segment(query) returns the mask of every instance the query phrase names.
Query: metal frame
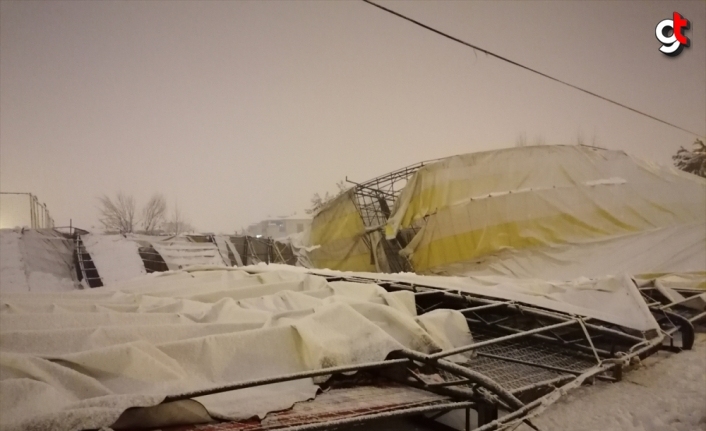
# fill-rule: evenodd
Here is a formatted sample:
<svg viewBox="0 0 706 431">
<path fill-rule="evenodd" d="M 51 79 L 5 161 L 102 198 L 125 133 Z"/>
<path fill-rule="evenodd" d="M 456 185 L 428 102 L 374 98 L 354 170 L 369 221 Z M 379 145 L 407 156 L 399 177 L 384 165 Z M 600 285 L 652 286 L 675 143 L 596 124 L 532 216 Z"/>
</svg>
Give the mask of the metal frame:
<svg viewBox="0 0 706 431">
<path fill-rule="evenodd" d="M 677 293 L 683 296 L 683 300 L 673 301 L 665 296 L 654 284 L 638 288 L 641 294 L 666 337 L 666 341 L 670 350 L 677 351 L 684 349 L 691 349 L 695 339 L 695 326 L 706 324 L 706 309 L 692 306 L 686 304 L 705 292 L 700 290 L 688 289 L 672 289 Z M 679 346 L 674 344 L 679 342 Z"/>
<path fill-rule="evenodd" d="M 422 406 L 399 406 L 387 412 L 371 412 L 289 427 L 257 428 L 262 429 L 310 430 L 331 429 L 348 424 L 360 424 L 390 417 L 464 409 L 468 419 L 470 408 L 479 412 L 479 430 L 486 431 L 506 428 L 524 421 L 533 427 L 527 417 L 537 409 L 545 407 L 570 389 L 596 379 L 619 381 L 634 357 L 643 358 L 659 350 L 667 336 L 664 332 L 639 334 L 601 321 L 543 309 L 520 303 L 489 298 L 463 292 L 403 282 L 361 277 L 345 277 L 325 275 L 310 271 L 331 281 L 343 280 L 362 283 L 375 283 L 390 291 L 406 290 L 414 293 L 417 306 L 421 313 L 440 308 L 456 309 L 465 315 L 474 338 L 474 343 L 447 351 L 425 354 L 405 349 L 394 352 L 384 361 L 314 370 L 216 386 L 197 391 L 169 396 L 163 402 L 172 402 L 202 396 L 287 381 L 356 372 L 356 376 L 369 375 L 445 397 L 445 401 Z M 467 354 L 465 360 L 460 363 L 447 360 L 450 355 Z M 214 429 L 196 425 L 180 429 Z M 498 418 L 497 409 L 507 410 L 508 414 Z M 222 429 L 239 429 L 232 423 Z M 315 410 L 316 398 L 307 405 Z M 678 330 L 689 332 L 683 324 Z"/>
<path fill-rule="evenodd" d="M 366 228 L 376 227 L 380 227 L 384 225 L 390 215 L 397 198 L 404 187 L 408 179 L 422 167 L 435 160 L 430 160 L 407 166 L 397 170 L 361 183 L 357 183 L 350 180 L 346 177 L 346 181 L 354 185 L 355 202 L 361 215 Z"/>
<path fill-rule="evenodd" d="M 74 241 L 75 252 L 74 253 L 77 264 L 77 270 L 79 278 L 79 281 L 86 280 L 87 285 L 92 288 L 103 286 L 103 282 L 91 257 L 81 239 L 81 235 L 77 234 L 76 233 Z"/>
<path fill-rule="evenodd" d="M 364 241 L 371 253 L 371 257 L 379 252 L 373 248 L 373 242 L 369 236 L 374 232 L 381 231 L 389 218 L 399 195 L 406 185 L 409 178 L 425 165 L 436 160 L 430 160 L 413 164 L 361 183 L 353 182 L 346 177 L 346 181 L 354 185 L 352 199 L 357 208 L 366 229 Z M 414 271 L 411 262 L 406 257 L 400 256 L 399 251 L 407 244 L 402 235 L 389 241 L 383 235 L 380 242 L 387 266 L 384 272 L 401 272 Z M 371 261 L 379 261 L 379 259 L 371 258 Z"/>
<path fill-rule="evenodd" d="M 659 315 L 664 315 L 664 313 L 669 313 L 678 315 L 685 319 L 693 325 L 706 322 L 706 310 L 689 307 L 686 303 L 693 300 L 698 296 L 704 293 L 704 290 L 686 289 L 672 289 L 685 298 L 682 300 L 676 301 L 672 301 L 665 296 L 654 286 L 639 287 L 640 292 L 653 313 Z"/>
</svg>

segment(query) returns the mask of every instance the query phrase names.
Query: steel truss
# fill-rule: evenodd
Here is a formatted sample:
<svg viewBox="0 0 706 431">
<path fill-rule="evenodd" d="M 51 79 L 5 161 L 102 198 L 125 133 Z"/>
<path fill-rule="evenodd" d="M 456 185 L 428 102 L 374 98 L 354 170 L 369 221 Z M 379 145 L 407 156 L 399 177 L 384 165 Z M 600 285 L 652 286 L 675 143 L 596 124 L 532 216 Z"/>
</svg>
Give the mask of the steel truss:
<svg viewBox="0 0 706 431">
<path fill-rule="evenodd" d="M 466 430 L 471 428 L 470 411 L 476 411 L 478 430 L 485 431 L 511 428 L 524 421 L 534 428 L 528 417 L 550 404 L 572 388 L 598 380 L 620 381 L 624 370 L 629 370 L 635 358 L 643 359 L 662 348 L 665 340 L 672 344 L 681 339 L 682 348 L 690 348 L 689 338 L 693 341 L 693 327 L 689 324 L 675 325 L 672 333 L 654 331 L 639 333 L 594 319 L 547 310 L 525 304 L 429 286 L 371 278 L 330 276 L 311 271 L 332 281 L 341 280 L 377 284 L 389 291 L 407 290 L 413 293 L 420 314 L 441 308 L 456 309 L 465 316 L 474 339 L 473 343 L 450 350 L 426 354 L 406 349 L 394 352 L 384 361 L 328 368 L 222 385 L 167 397 L 164 402 L 169 403 L 201 396 L 305 378 L 317 378 L 328 389 L 311 401 L 298 404 L 288 411 L 271 413 L 265 419 L 167 428 L 161 430 L 215 431 L 220 430 L 321 430 L 338 428 L 345 425 L 362 424 L 393 417 L 447 412 L 462 409 L 466 410 Z M 451 362 L 448 357 L 461 354 L 466 355 L 463 361 Z M 508 413 L 499 418 L 498 409 Z"/>
<path fill-rule="evenodd" d="M 350 181 L 346 176 L 346 181 L 354 185 L 354 194 L 356 199 L 356 203 L 366 228 L 371 228 L 380 227 L 384 225 L 389 217 L 399 194 L 406 184 L 408 179 L 422 167 L 431 161 L 425 161 L 399 169 L 397 170 L 361 183 Z"/>
<path fill-rule="evenodd" d="M 393 210 L 398 197 L 410 177 L 422 167 L 435 160 L 431 160 L 411 165 L 361 183 L 350 181 L 346 176 L 346 181 L 354 185 L 353 199 L 366 229 L 365 242 L 371 253 L 371 261 L 381 261 L 381 253 L 385 255 L 383 272 L 398 272 L 413 271 L 413 267 L 407 258 L 400 256 L 399 252 L 408 242 L 400 235 L 392 240 L 386 239 L 382 233 L 384 227 Z M 379 235 L 378 241 L 372 240 L 371 235 Z M 375 245 L 379 242 L 381 249 L 376 249 Z M 372 255 L 377 255 L 377 259 L 373 258 Z"/>
</svg>

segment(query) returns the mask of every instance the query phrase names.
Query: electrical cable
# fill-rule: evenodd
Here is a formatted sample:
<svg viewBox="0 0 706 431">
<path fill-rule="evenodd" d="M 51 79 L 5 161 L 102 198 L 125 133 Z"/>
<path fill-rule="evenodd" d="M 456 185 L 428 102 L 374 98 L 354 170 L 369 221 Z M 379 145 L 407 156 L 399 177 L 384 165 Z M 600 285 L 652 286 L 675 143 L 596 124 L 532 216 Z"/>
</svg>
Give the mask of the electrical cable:
<svg viewBox="0 0 706 431">
<path fill-rule="evenodd" d="M 469 43 L 436 29 L 404 15 L 373 2 L 369 0 L 362 0 L 362 1 L 410 22 L 435 33 L 490 56 L 506 62 L 549 79 L 580 91 L 636 113 L 685 132 L 698 136 L 703 136 L 699 134 L 664 120 L 603 96 L 537 70 L 490 51 Z"/>
</svg>

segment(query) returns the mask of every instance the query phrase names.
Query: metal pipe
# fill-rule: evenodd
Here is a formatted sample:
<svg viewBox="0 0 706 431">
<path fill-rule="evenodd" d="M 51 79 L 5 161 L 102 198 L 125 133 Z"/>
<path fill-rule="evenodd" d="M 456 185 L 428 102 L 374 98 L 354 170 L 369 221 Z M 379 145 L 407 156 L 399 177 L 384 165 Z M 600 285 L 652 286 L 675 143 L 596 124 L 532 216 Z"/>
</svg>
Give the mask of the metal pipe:
<svg viewBox="0 0 706 431">
<path fill-rule="evenodd" d="M 473 383 L 471 380 L 467 379 L 461 379 L 463 380 L 445 381 L 443 382 L 425 383 L 425 386 L 430 387 L 438 387 L 455 386 L 457 385 Z"/>
<path fill-rule="evenodd" d="M 553 386 L 556 384 L 561 384 L 568 381 L 573 380 L 577 377 L 573 375 L 563 375 L 552 379 L 541 382 L 533 383 L 510 391 L 514 394 L 518 394 L 529 391 L 531 390 L 549 386 Z"/>
<path fill-rule="evenodd" d="M 702 319 L 706 318 L 706 312 L 703 312 L 699 314 L 688 319 L 691 323 L 695 323 L 701 320 Z"/>
<path fill-rule="evenodd" d="M 561 345 L 572 345 L 581 350 L 588 353 L 592 354 L 594 350 L 600 354 L 608 358 L 613 358 L 614 356 L 612 353 L 606 350 L 598 348 L 592 349 L 591 347 L 573 342 L 563 342 L 560 340 L 541 334 L 532 334 L 531 337 L 539 339 L 553 343 L 558 343 Z M 498 328 L 508 331 L 518 333 L 522 333 L 523 330 L 503 325 L 497 325 Z"/>
<path fill-rule="evenodd" d="M 576 324 L 579 324 L 575 318 L 571 320 L 565 321 L 551 325 L 509 335 L 464 346 L 444 351 L 430 355 L 430 358 L 437 359 L 477 349 L 481 347 L 494 344 L 500 342 L 516 339 L 535 334 Z"/>
<path fill-rule="evenodd" d="M 525 365 L 541 368 L 558 372 L 567 373 L 575 375 L 580 375 L 582 372 L 554 366 L 535 363 L 530 361 L 521 360 L 521 359 L 510 358 L 498 355 L 490 354 L 481 352 L 477 352 L 478 356 L 486 357 Z"/>
<path fill-rule="evenodd" d="M 423 285 L 417 285 L 420 287 L 442 291 L 450 297 L 462 300 L 469 300 L 486 304 L 507 304 L 507 301 L 496 299 L 489 299 L 473 296 L 469 293 L 458 290 L 454 293 L 447 288 Z M 512 305 L 517 309 L 532 315 L 546 317 L 554 320 L 565 321 L 573 319 L 573 318 L 562 313 L 553 311 L 547 311 L 534 307 L 514 302 Z M 586 327 L 594 330 L 610 334 L 623 339 L 635 342 L 643 342 L 644 338 L 637 337 L 623 332 L 597 325 L 587 323 L 590 317 L 584 317 L 584 323 Z"/>
<path fill-rule="evenodd" d="M 181 400 L 218 393 L 282 382 L 343 372 L 367 370 L 378 368 L 383 368 L 404 363 L 408 363 L 410 359 L 392 359 L 383 361 L 354 365 L 343 366 L 327 368 L 317 370 L 300 372 L 272 377 L 241 382 L 178 394 L 165 397 L 163 403 Z"/>
<path fill-rule="evenodd" d="M 675 301 L 665 305 L 660 306 L 660 309 L 664 310 L 664 309 L 673 307 L 673 306 L 682 304 L 691 300 L 696 299 L 701 295 L 695 295 L 693 296 L 685 297 L 685 298 Z"/>
<path fill-rule="evenodd" d="M 426 355 L 406 349 L 399 352 L 399 354 L 413 360 L 421 362 L 463 377 L 491 391 L 511 407 L 516 409 L 521 408 L 524 404 L 512 394 L 495 381 L 486 376 L 471 369 L 457 365 L 448 361 L 433 357 L 436 355 Z"/>
<path fill-rule="evenodd" d="M 512 302 L 507 301 L 509 302 L 500 302 L 492 304 L 489 304 L 473 307 L 457 310 L 458 311 L 462 313 L 469 312 L 473 312 L 477 311 L 490 309 L 495 308 L 502 306 L 507 306 L 512 304 Z"/>
</svg>

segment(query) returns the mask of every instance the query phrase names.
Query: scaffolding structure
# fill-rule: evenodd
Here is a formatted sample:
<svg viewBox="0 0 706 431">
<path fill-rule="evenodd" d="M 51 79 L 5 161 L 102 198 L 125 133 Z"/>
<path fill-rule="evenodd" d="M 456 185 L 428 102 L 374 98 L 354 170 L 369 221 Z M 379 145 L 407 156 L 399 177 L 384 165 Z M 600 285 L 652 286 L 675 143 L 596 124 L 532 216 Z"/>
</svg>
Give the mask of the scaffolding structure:
<svg viewBox="0 0 706 431">
<path fill-rule="evenodd" d="M 357 206 L 366 228 L 378 228 L 384 226 L 390 215 L 396 201 L 400 193 L 406 184 L 408 179 L 422 167 L 431 161 L 425 161 L 402 168 L 397 170 L 361 183 L 352 182 L 346 177 L 347 182 L 353 184 L 355 197 Z"/>
<path fill-rule="evenodd" d="M 353 184 L 353 190 L 354 202 L 363 221 L 366 231 L 365 243 L 369 249 L 372 255 L 383 252 L 387 266 L 384 272 L 413 272 L 413 268 L 409 260 L 398 253 L 407 245 L 409 236 L 400 233 L 395 239 L 389 240 L 384 237 L 384 227 L 393 210 L 400 193 L 412 175 L 425 165 L 436 160 L 430 160 L 413 164 L 361 183 L 353 182 L 346 177 L 347 182 Z M 377 250 L 375 246 L 377 242 L 372 240 L 371 235 L 379 233 L 379 245 L 381 249 Z"/>
</svg>

